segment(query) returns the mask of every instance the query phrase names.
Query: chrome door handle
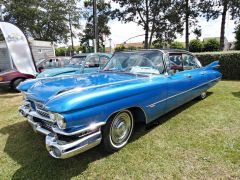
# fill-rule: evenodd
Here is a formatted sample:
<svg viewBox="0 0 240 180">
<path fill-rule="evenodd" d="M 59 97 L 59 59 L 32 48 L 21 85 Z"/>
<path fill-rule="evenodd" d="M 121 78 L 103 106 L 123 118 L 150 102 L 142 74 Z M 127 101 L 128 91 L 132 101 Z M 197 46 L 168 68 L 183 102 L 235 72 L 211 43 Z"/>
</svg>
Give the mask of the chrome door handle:
<svg viewBox="0 0 240 180">
<path fill-rule="evenodd" d="M 186 74 L 185 77 L 190 78 L 193 76 L 190 74 Z"/>
<path fill-rule="evenodd" d="M 200 72 L 201 75 L 205 75 L 205 73 L 204 72 Z"/>
</svg>

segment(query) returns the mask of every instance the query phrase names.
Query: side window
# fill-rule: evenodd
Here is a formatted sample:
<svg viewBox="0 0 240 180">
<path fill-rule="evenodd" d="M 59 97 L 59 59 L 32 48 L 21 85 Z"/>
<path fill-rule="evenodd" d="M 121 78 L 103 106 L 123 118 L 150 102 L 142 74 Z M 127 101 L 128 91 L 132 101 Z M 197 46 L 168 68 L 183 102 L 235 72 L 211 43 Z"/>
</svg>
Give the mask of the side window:
<svg viewBox="0 0 240 180">
<path fill-rule="evenodd" d="M 169 54 L 169 57 L 170 69 L 174 70 L 174 73 L 178 72 L 183 70 L 182 61 L 182 54 Z"/>
<path fill-rule="evenodd" d="M 196 59 L 195 57 L 189 54 L 184 54 L 182 55 L 183 63 L 184 70 L 189 70 L 199 68 L 199 64 L 197 64 Z"/>
<path fill-rule="evenodd" d="M 110 58 L 106 56 L 100 56 L 99 64 L 100 68 L 103 68 L 107 62 L 108 62 Z"/>
<path fill-rule="evenodd" d="M 85 64 L 85 68 L 86 67 L 90 68 L 99 67 L 99 57 L 97 56 L 90 56 L 92 57 L 88 58 Z"/>
</svg>

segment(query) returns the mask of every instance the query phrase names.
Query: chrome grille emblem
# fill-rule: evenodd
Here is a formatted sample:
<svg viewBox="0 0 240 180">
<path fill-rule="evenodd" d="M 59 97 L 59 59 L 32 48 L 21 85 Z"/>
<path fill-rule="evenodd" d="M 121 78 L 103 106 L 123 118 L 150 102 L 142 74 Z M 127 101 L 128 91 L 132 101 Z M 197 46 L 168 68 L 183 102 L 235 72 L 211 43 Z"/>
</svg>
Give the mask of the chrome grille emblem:
<svg viewBox="0 0 240 180">
<path fill-rule="evenodd" d="M 50 115 L 49 114 L 45 109 L 43 104 L 39 102 L 33 102 L 35 103 L 36 111 L 37 113 L 44 117 L 49 118 L 50 118 Z"/>
</svg>

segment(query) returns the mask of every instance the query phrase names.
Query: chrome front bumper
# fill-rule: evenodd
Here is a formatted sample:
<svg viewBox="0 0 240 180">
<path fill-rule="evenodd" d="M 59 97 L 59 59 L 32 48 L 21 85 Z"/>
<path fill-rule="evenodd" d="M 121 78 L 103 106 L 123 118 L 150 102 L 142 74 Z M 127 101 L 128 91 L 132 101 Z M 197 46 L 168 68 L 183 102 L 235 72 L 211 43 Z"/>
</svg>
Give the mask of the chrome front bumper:
<svg viewBox="0 0 240 180">
<path fill-rule="evenodd" d="M 67 142 L 58 141 L 57 137 L 56 137 L 52 134 L 47 135 L 46 138 L 46 147 L 48 151 L 52 156 L 56 158 L 65 159 L 76 155 L 94 147 L 100 144 L 102 138 L 101 136 L 101 132 L 99 129 L 99 131 L 84 137 L 72 142 L 66 143 Z"/>
<path fill-rule="evenodd" d="M 58 132 L 59 133 L 63 132 L 58 130 L 56 134 L 56 128 L 51 128 L 55 130 L 51 131 L 42 127 L 41 123 L 36 122 L 35 123 L 34 118 L 41 118 L 44 120 L 46 120 L 35 112 L 36 111 L 33 111 L 25 105 L 21 105 L 19 109 L 19 112 L 22 116 L 27 117 L 28 122 L 32 127 L 34 131 L 42 134 L 46 136 L 45 140 L 46 146 L 47 149 L 51 156 L 55 157 L 53 158 L 65 159 L 76 155 L 94 147 L 100 144 L 102 138 L 101 131 L 101 127 L 104 123 L 98 123 L 93 129 L 93 126 L 85 128 L 86 132 L 88 132 L 85 136 L 81 134 L 78 138 L 78 132 L 84 133 L 81 131 L 76 131 L 76 133 L 72 132 L 68 134 L 69 133 L 60 134 L 62 135 L 70 137 L 74 135 L 75 136 L 74 140 L 70 141 L 59 140 L 58 136 Z M 89 134 L 89 129 L 93 132 Z"/>
</svg>

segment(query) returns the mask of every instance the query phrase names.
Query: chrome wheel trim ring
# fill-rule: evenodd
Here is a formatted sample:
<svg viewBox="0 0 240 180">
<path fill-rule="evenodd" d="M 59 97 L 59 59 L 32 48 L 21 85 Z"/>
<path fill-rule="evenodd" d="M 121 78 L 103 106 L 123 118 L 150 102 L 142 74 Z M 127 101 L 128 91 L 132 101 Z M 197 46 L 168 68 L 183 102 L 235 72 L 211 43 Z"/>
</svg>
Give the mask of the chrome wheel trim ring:
<svg viewBox="0 0 240 180">
<path fill-rule="evenodd" d="M 201 95 L 201 98 L 204 99 L 206 97 L 207 93 L 205 92 L 204 91 Z"/>
<path fill-rule="evenodd" d="M 133 117 L 130 111 L 126 110 L 122 110 L 124 111 L 119 112 L 114 118 L 111 124 L 109 136 L 110 137 L 110 141 L 113 147 L 117 148 L 121 148 L 127 144 L 129 138 L 130 138 L 133 128 Z"/>
</svg>

